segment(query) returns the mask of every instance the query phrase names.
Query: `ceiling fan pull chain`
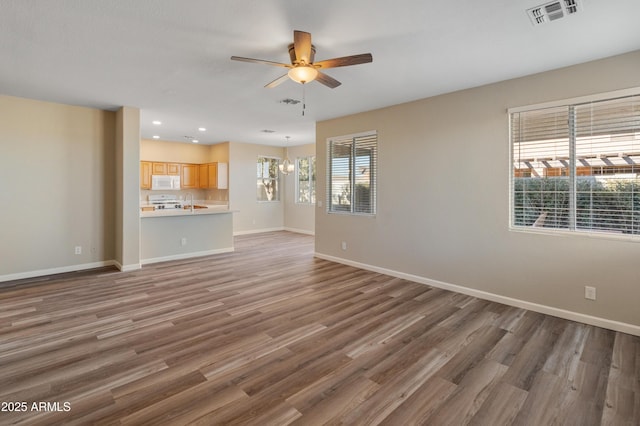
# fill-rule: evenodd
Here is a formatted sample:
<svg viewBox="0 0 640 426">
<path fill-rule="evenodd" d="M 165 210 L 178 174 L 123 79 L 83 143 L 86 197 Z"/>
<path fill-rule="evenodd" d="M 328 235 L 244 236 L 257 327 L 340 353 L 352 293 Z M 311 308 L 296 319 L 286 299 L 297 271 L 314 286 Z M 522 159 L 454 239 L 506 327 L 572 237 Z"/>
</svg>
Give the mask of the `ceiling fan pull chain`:
<svg viewBox="0 0 640 426">
<path fill-rule="evenodd" d="M 302 112 L 302 116 L 306 115 L 305 114 L 306 104 L 306 96 L 305 85 L 303 82 L 302 86 L 303 90 L 303 99 Z"/>
</svg>

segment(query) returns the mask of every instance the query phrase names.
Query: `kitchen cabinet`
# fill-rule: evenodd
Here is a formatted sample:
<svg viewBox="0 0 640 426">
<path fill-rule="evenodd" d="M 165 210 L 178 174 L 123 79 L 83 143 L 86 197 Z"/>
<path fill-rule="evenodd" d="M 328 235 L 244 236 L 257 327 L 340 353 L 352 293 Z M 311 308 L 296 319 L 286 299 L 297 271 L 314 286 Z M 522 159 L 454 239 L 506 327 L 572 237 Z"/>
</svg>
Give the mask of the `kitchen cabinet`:
<svg viewBox="0 0 640 426">
<path fill-rule="evenodd" d="M 150 162 L 142 161 L 140 164 L 140 189 L 151 189 L 152 179 L 151 180 L 152 172 L 152 163 Z"/>
<path fill-rule="evenodd" d="M 167 175 L 167 164 L 165 163 L 161 163 L 153 162 L 152 165 L 152 174 L 155 175 Z"/>
<path fill-rule="evenodd" d="M 201 188 L 205 189 L 209 188 L 209 180 L 210 182 L 209 175 L 209 164 L 200 164 L 199 167 L 199 188 Z"/>
<path fill-rule="evenodd" d="M 165 174 L 172 175 L 180 175 L 180 164 L 178 163 L 167 163 L 166 165 L 167 169 L 167 173 Z"/>
<path fill-rule="evenodd" d="M 227 178 L 228 168 L 227 163 L 221 163 L 213 162 L 215 163 L 199 164 L 199 188 L 206 189 L 227 189 L 228 185 Z"/>
<path fill-rule="evenodd" d="M 181 164 L 181 189 L 193 189 L 198 188 L 199 165 L 195 164 Z"/>
<path fill-rule="evenodd" d="M 152 162 L 152 175 L 180 175 L 180 163 L 166 163 Z"/>
<path fill-rule="evenodd" d="M 217 162 L 202 164 L 187 164 L 140 161 L 140 189 L 151 189 L 152 183 L 152 175 L 171 175 L 180 176 L 180 184 L 182 189 L 228 189 L 228 163 Z"/>
</svg>

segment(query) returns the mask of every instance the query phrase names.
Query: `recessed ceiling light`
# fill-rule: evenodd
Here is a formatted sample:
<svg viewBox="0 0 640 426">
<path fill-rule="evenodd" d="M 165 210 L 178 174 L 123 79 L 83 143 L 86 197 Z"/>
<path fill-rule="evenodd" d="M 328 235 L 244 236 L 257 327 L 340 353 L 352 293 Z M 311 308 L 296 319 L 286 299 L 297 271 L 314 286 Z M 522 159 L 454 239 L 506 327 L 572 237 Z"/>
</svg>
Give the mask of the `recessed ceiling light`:
<svg viewBox="0 0 640 426">
<path fill-rule="evenodd" d="M 158 120 L 154 120 L 153 122 L 152 120 L 152 124 L 157 125 L 161 125 L 162 123 L 162 122 Z"/>
<path fill-rule="evenodd" d="M 161 137 L 157 135 L 155 135 L 154 134 L 153 139 L 158 139 Z"/>
<path fill-rule="evenodd" d="M 206 128 L 202 127 L 200 127 L 197 129 L 201 132 L 207 131 L 206 130 Z"/>
</svg>

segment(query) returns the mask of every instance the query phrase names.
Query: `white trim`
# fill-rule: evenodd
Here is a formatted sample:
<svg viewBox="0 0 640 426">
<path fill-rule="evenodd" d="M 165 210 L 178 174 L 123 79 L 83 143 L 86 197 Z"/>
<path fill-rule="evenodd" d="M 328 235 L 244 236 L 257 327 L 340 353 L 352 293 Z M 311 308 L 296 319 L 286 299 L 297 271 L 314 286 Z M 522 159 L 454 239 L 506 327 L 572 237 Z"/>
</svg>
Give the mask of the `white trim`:
<svg viewBox="0 0 640 426">
<path fill-rule="evenodd" d="M 217 249 L 195 252 L 186 253 L 182 254 L 166 256 L 141 260 L 141 264 L 144 265 L 174 260 L 179 260 L 191 258 L 195 257 L 199 257 L 212 255 L 233 252 L 235 247 L 226 247 L 228 248 Z"/>
<path fill-rule="evenodd" d="M 17 273 L 2 275 L 0 275 L 0 282 L 11 281 L 32 278 L 51 275 L 78 271 L 110 266 L 118 266 L 117 262 L 113 260 L 108 260 L 106 261 L 102 261 L 54 268 Z"/>
<path fill-rule="evenodd" d="M 317 179 L 312 179 L 311 170 L 311 158 L 315 164 L 316 162 L 316 155 L 305 155 L 295 157 L 294 196 L 294 205 L 299 206 L 315 206 L 316 202 L 298 202 L 299 188 L 299 182 L 300 184 L 299 175 L 300 168 L 299 165 L 299 160 L 303 158 L 309 159 L 309 180 L 310 188 L 313 181 L 313 187 L 316 197 L 317 202 Z"/>
<path fill-rule="evenodd" d="M 583 230 L 581 229 L 571 230 L 564 228 L 550 228 L 526 226 L 518 226 L 510 224 L 509 227 L 509 231 L 527 234 L 537 234 L 568 237 L 593 238 L 600 239 L 605 239 L 625 242 L 640 243 L 640 235 L 634 234 L 618 234 L 608 231 Z"/>
<path fill-rule="evenodd" d="M 640 325 L 630 324 L 548 306 L 483 291 L 444 282 L 375 266 L 315 252 L 315 257 L 322 259 L 347 265 L 411 281 L 418 283 L 483 299 L 553 316 L 586 324 L 604 328 L 637 336 L 640 336 Z"/>
<path fill-rule="evenodd" d="M 308 235 L 315 236 L 315 231 L 296 228 L 284 227 L 284 231 Z"/>
<path fill-rule="evenodd" d="M 376 135 L 376 137 L 378 133 L 377 130 L 369 130 L 371 131 L 366 131 L 357 133 L 344 135 L 329 137 L 325 141 L 330 142 L 336 140 L 351 139 L 359 137 Z"/>
<path fill-rule="evenodd" d="M 514 113 L 523 112 L 531 110 L 549 108 L 561 106 L 566 106 L 576 104 L 580 104 L 597 101 L 616 98 L 636 95 L 640 95 L 640 86 L 603 93 L 599 93 L 572 98 L 546 102 L 524 106 L 508 108 L 507 111 L 509 114 Z"/>
<path fill-rule="evenodd" d="M 326 200 L 325 212 L 328 214 L 343 214 L 353 216 L 369 216 L 375 218 L 377 214 L 378 206 L 378 199 L 377 192 L 378 180 L 377 176 L 378 172 L 379 143 L 377 129 L 353 134 L 330 137 L 326 138 L 326 160 L 325 193 Z M 352 151 L 350 155 L 350 164 L 351 162 L 351 154 L 355 154 L 355 150 L 358 144 L 353 141 L 358 138 L 365 138 L 375 136 L 376 140 L 375 145 L 375 164 L 371 167 L 373 179 L 373 192 L 371 204 L 372 213 L 351 211 L 345 212 L 343 211 L 331 210 L 332 196 L 332 144 L 336 142 L 340 142 L 352 140 Z M 350 196 L 355 197 L 355 182 L 354 171 L 350 170 L 349 183 L 352 188 Z M 316 189 L 316 202 L 318 197 L 317 187 Z M 355 158 L 353 158 L 354 163 L 355 165 Z"/>
<path fill-rule="evenodd" d="M 141 263 L 132 264 L 128 265 L 123 265 L 121 264 L 117 261 L 113 261 L 115 266 L 122 272 L 128 272 L 137 270 L 141 269 Z"/>
<path fill-rule="evenodd" d="M 255 234 L 269 232 L 282 231 L 286 229 L 283 227 L 276 227 L 274 228 L 265 228 L 248 230 L 240 231 L 234 231 L 233 235 L 235 236 Z"/>
</svg>

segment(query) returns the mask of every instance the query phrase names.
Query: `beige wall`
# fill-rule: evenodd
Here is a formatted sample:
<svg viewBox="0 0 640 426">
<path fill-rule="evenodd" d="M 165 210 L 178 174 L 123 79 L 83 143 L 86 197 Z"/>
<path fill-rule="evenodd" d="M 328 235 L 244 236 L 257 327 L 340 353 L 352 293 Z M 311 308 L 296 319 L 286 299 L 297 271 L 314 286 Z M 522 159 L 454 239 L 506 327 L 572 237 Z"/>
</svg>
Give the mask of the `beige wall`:
<svg viewBox="0 0 640 426">
<path fill-rule="evenodd" d="M 141 219 L 141 258 L 143 264 L 204 255 L 209 255 L 232 251 L 234 246 L 233 241 L 232 229 L 233 213 L 179 216 L 146 217 Z M 180 242 L 183 238 L 187 240 L 187 245 L 181 246 Z M 172 241 L 176 244 L 167 243 Z"/>
<path fill-rule="evenodd" d="M 613 324 L 619 322 L 636 326 L 631 331 L 640 332 L 640 290 L 640 243 L 582 236 L 553 236 L 509 231 L 509 144 L 507 108 L 640 86 L 640 50 L 625 55 L 332 120 L 317 123 L 318 200 L 323 200 L 323 207 L 316 209 L 316 250 L 318 254 L 414 277 L 423 281 L 436 280 L 442 285 L 454 285 L 488 297 L 513 298 L 515 302 L 569 316 L 577 314 L 582 321 L 591 317 Z M 326 165 L 326 138 L 334 136 L 357 133 L 377 129 L 379 138 L 378 213 L 374 218 L 327 214 L 325 195 Z M 597 287 L 597 301 L 584 300 L 584 285 Z M 341 250 L 341 241 L 347 241 L 347 251 Z"/>
<path fill-rule="evenodd" d="M 227 142 L 211 145 L 210 146 L 206 158 L 206 162 L 229 162 L 229 143 Z"/>
<path fill-rule="evenodd" d="M 140 142 L 140 161 L 172 162 L 189 163 L 199 164 L 208 162 L 210 153 L 211 147 L 207 145 L 201 145 L 190 143 L 169 142 L 156 140 L 142 139 Z"/>
<path fill-rule="evenodd" d="M 174 162 L 199 164 L 211 162 L 229 162 L 229 143 L 227 142 L 211 145 L 202 145 L 190 143 L 184 143 L 145 139 L 140 140 L 140 155 L 141 161 Z"/>
<path fill-rule="evenodd" d="M 295 204 L 296 194 L 295 192 L 296 186 L 295 178 L 296 172 L 283 177 L 285 195 L 284 210 L 284 223 L 285 229 L 302 233 L 313 234 L 315 229 L 315 205 L 303 204 Z M 315 156 L 315 144 L 299 145 L 288 148 L 288 154 L 291 161 L 295 162 L 298 157 Z"/>
<path fill-rule="evenodd" d="M 140 220 L 139 216 L 140 158 L 140 109 L 129 107 L 121 107 L 116 114 L 116 133 L 115 160 L 116 170 L 115 179 L 116 183 L 115 188 L 115 261 L 119 269 L 125 271 L 139 269 L 141 265 L 140 260 Z"/>
<path fill-rule="evenodd" d="M 0 281 L 34 275 L 32 271 L 57 272 L 76 269 L 75 265 L 96 266 L 114 259 L 115 251 L 114 231 L 115 149 L 115 113 L 92 109 L 5 96 L 0 96 L 0 177 L 2 198 L 6 204 L 0 211 Z M 82 246 L 82 255 L 74 255 L 74 246 Z"/>
</svg>

